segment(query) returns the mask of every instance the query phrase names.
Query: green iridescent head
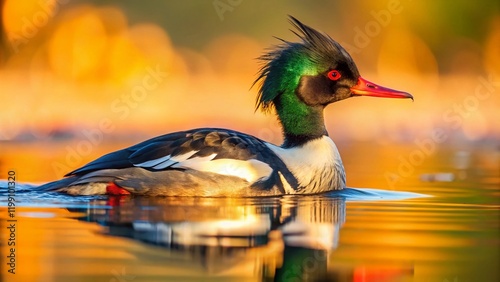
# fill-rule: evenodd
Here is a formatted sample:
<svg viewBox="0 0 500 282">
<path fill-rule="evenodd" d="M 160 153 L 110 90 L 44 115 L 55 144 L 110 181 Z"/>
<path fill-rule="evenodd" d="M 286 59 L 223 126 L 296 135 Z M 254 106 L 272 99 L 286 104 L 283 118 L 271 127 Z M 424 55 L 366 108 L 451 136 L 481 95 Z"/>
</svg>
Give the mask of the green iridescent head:
<svg viewBox="0 0 500 282">
<path fill-rule="evenodd" d="M 290 21 L 296 30 L 294 33 L 300 38 L 302 42 L 290 42 L 280 39 L 283 43 L 259 58 L 264 63 L 259 76 L 254 83 L 261 81 L 257 103 L 257 107 L 265 111 L 273 107 L 279 107 L 284 100 L 297 100 L 292 97 L 283 96 L 295 96 L 299 103 L 309 106 L 325 106 L 330 103 L 350 97 L 352 93 L 349 88 L 356 84 L 359 77 L 359 73 L 353 60 L 346 50 L 329 36 L 303 24 L 295 18 L 290 16 Z"/>
<path fill-rule="evenodd" d="M 285 138 L 284 147 L 295 146 L 327 134 L 326 128 L 324 124 L 323 111 L 328 104 L 355 96 L 365 96 L 395 98 L 413 98 L 412 94 L 387 88 L 371 82 L 361 77 L 353 60 L 346 50 L 329 36 L 301 23 L 296 19 L 290 16 L 290 21 L 295 28 L 294 33 L 302 40 L 298 42 L 290 42 L 280 39 L 283 43 L 260 58 L 264 63 L 259 76 L 254 83 L 261 82 L 256 105 L 264 111 L 274 108 L 283 127 Z"/>
</svg>

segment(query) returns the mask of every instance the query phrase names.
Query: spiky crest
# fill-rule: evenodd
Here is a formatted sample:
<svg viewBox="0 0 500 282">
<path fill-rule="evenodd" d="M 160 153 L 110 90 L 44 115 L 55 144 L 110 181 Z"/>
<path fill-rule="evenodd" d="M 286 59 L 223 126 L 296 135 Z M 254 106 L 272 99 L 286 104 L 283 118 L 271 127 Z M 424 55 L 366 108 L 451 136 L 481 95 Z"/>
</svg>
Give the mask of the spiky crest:
<svg viewBox="0 0 500 282">
<path fill-rule="evenodd" d="M 260 68 L 258 76 L 252 86 L 261 81 L 256 104 L 256 110 L 260 108 L 264 111 L 270 110 L 274 105 L 274 100 L 285 91 L 294 91 L 290 88 L 296 87 L 301 75 L 305 68 L 313 68 L 317 70 L 323 68 L 328 68 L 328 65 L 340 57 L 350 64 L 355 68 L 354 62 L 346 50 L 338 43 L 329 36 L 310 27 L 302 23 L 292 16 L 289 16 L 289 21 L 296 30 L 290 30 L 300 38 L 302 42 L 290 42 L 280 38 L 275 37 L 282 42 L 258 58 L 264 65 Z"/>
</svg>

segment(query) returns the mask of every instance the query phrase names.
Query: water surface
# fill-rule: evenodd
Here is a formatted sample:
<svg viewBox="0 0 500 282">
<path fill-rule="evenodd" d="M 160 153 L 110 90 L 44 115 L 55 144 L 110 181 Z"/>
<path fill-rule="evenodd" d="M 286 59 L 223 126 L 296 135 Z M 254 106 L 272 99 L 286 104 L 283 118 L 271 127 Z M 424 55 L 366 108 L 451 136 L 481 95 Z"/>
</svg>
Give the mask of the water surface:
<svg viewBox="0 0 500 282">
<path fill-rule="evenodd" d="M 16 196 L 16 274 L 9 274 L 5 254 L 9 254 L 6 181 L 0 182 L 0 218 L 2 259 L 0 269 L 4 281 L 238 281 L 499 281 L 499 176 L 497 151 L 469 153 L 466 166 L 457 165 L 463 153 L 451 151 L 435 154 L 409 176 L 399 175 L 403 179 L 392 192 L 385 174 L 389 171 L 393 177 L 398 176 L 397 163 L 392 167 L 372 165 L 373 160 L 364 154 L 355 159 L 344 158 L 350 183 L 361 183 L 362 187 L 378 187 L 386 190 L 354 190 L 310 196 L 293 196 L 253 199 L 99 197 L 73 197 L 64 195 L 23 192 L 30 185 L 18 183 Z M 350 150 L 359 152 L 365 149 L 364 144 L 348 148 L 344 154 L 351 155 Z M 429 195 L 422 198 L 402 191 Z M 413 148 L 399 148 L 402 155 Z"/>
</svg>

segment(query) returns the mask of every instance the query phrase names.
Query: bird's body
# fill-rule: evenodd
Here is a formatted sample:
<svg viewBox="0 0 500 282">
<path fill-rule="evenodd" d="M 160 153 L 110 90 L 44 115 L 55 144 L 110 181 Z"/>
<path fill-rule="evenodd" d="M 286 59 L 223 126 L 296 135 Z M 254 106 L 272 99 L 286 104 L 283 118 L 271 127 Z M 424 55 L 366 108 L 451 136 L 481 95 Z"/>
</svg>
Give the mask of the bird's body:
<svg viewBox="0 0 500 282">
<path fill-rule="evenodd" d="M 189 196 L 267 196 L 289 194 L 309 194 L 327 191 L 334 187 L 345 187 L 345 177 L 343 165 L 336 147 L 332 140 L 326 136 L 312 140 L 302 146 L 283 148 L 243 133 L 224 129 L 204 128 L 164 135 L 143 142 L 131 147 L 108 154 L 68 174 L 66 179 L 44 185 L 46 189 L 59 191 L 77 195 L 109 194 L 109 183 L 113 183 L 131 193 L 140 195 Z"/>
<path fill-rule="evenodd" d="M 289 194 L 310 194 L 343 189 L 346 182 L 344 168 L 337 148 L 328 135 L 324 124 L 323 111 L 328 104 L 357 95 L 402 98 L 412 98 L 410 94 L 381 87 L 361 78 L 352 58 L 339 44 L 329 37 L 291 18 L 292 22 L 299 31 L 300 43 L 287 42 L 260 58 L 266 62 L 257 81 L 262 80 L 257 106 L 267 110 L 274 108 L 282 125 L 285 139 L 283 145 L 277 146 L 247 134 L 225 129 L 204 128 L 162 135 L 125 149 L 110 153 L 66 175 L 66 178 L 40 186 L 41 190 L 64 192 L 75 195 L 91 195 L 96 194 L 166 196 L 243 197 L 266 196 Z"/>
</svg>

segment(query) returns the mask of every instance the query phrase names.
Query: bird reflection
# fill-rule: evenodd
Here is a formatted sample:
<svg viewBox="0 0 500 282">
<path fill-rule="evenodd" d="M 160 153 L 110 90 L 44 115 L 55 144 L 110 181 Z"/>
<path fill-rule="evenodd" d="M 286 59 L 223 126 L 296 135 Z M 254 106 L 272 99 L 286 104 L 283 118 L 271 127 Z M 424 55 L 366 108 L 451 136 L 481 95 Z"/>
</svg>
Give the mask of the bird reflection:
<svg viewBox="0 0 500 282">
<path fill-rule="evenodd" d="M 249 275 L 267 280 L 287 281 L 295 279 L 313 281 L 326 273 L 329 253 L 337 247 L 339 238 L 339 231 L 345 221 L 345 198 L 320 197 L 301 197 L 287 196 L 278 198 L 252 199 L 192 198 L 161 198 L 117 197 L 91 200 L 86 208 L 70 208 L 71 211 L 85 213 L 81 220 L 98 223 L 107 227 L 105 232 L 110 235 L 129 238 L 160 247 L 169 252 L 169 256 L 182 258 L 190 262 L 181 267 L 191 268 L 195 262 L 208 274 L 219 275 L 252 271 Z"/>
</svg>

